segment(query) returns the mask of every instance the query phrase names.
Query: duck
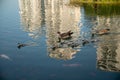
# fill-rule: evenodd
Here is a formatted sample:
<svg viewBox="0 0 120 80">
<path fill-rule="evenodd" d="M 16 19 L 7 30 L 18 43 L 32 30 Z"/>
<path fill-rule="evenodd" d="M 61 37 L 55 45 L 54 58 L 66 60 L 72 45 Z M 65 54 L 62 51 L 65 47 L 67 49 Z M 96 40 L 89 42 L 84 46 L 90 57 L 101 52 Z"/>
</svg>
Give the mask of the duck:
<svg viewBox="0 0 120 80">
<path fill-rule="evenodd" d="M 97 34 L 102 35 L 109 33 L 110 29 L 102 29 L 100 30 L 99 31 L 98 29 Z"/>
<path fill-rule="evenodd" d="M 69 39 L 73 36 L 70 36 L 74 33 L 70 31 L 72 30 L 69 31 L 64 33 L 62 33 L 58 31 L 57 34 L 58 32 L 58 38 L 60 42 L 61 40 L 62 39 Z"/>
<path fill-rule="evenodd" d="M 87 40 L 82 40 L 82 45 L 84 46 L 89 43 L 91 43 Z"/>
<path fill-rule="evenodd" d="M 97 31 L 92 32 L 92 37 L 94 37 L 94 35 L 104 35 L 109 33 L 110 31 L 110 29 L 106 28 L 108 29 L 95 30 Z"/>
<path fill-rule="evenodd" d="M 18 48 L 19 49 L 23 47 L 28 46 L 28 44 L 26 44 L 18 43 L 17 49 Z"/>
</svg>

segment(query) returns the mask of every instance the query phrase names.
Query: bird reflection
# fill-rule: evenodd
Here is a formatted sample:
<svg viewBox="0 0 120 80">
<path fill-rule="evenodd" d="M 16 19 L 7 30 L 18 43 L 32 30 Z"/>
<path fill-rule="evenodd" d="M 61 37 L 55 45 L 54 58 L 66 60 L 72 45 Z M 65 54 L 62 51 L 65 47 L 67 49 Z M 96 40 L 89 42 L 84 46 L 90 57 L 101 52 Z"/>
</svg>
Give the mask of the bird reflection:
<svg viewBox="0 0 120 80">
<path fill-rule="evenodd" d="M 65 60 L 69 60 L 75 57 L 72 55 L 76 54 L 77 51 L 69 47 L 67 48 L 56 48 L 56 49 L 51 51 L 49 55 L 52 59 L 53 58 Z"/>
<path fill-rule="evenodd" d="M 72 41 L 74 40 L 67 40 L 63 42 L 59 42 L 58 44 L 52 46 L 49 51 L 50 52 L 49 55 L 52 59 L 53 58 L 67 60 L 73 59 L 75 56 L 74 56 L 79 50 L 80 52 L 80 47 L 82 46 L 86 46 L 84 45 L 91 43 L 91 41 L 85 40 L 79 39 L 81 40 Z"/>
<path fill-rule="evenodd" d="M 73 48 L 80 46 L 79 45 L 79 43 L 75 41 L 74 41 L 71 39 L 66 39 L 72 36 L 71 35 L 74 33 L 70 31 L 69 31 L 65 33 L 62 33 L 58 32 L 59 36 L 58 34 L 58 38 L 61 40 L 62 38 L 62 41 L 60 41 L 51 47 L 49 51 L 50 51 L 50 52 L 49 56 L 53 58 L 66 60 L 70 60 L 70 59 L 74 58 L 74 56 L 77 52 L 78 51 Z"/>
</svg>

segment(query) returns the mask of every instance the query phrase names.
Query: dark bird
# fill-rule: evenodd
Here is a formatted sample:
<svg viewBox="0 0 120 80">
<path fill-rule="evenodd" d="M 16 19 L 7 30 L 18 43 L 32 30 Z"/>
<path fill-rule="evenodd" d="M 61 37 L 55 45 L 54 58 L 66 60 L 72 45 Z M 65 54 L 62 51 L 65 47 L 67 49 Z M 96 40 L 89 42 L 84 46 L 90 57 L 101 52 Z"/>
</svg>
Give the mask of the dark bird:
<svg viewBox="0 0 120 80">
<path fill-rule="evenodd" d="M 18 47 L 17 45 L 18 49 L 19 49 L 23 47 L 28 46 L 28 44 L 26 44 L 18 43 Z"/>
<path fill-rule="evenodd" d="M 82 40 L 82 45 L 84 46 L 90 42 L 87 40 Z"/>
<path fill-rule="evenodd" d="M 57 31 L 58 35 L 59 43 L 61 40 L 62 39 L 69 39 L 73 36 L 70 36 L 74 33 L 70 31 L 72 30 L 69 31 L 64 33 L 58 32 Z"/>
</svg>

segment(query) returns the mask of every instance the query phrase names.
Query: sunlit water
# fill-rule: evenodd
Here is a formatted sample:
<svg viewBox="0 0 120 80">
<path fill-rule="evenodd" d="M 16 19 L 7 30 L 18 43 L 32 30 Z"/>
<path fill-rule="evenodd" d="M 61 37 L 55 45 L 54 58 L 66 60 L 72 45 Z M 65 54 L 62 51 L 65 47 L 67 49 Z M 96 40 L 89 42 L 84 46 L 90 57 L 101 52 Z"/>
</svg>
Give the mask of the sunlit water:
<svg viewBox="0 0 120 80">
<path fill-rule="evenodd" d="M 101 7 L 97 5 L 91 6 L 87 6 L 81 7 L 77 5 L 73 5 L 69 4 L 69 0 L 18 0 L 20 1 L 14 0 L 1 0 L 0 3 L 0 80 L 120 80 L 120 23 L 120 15 L 119 10 L 120 6 L 115 7 L 113 6 L 109 7 L 103 6 Z M 57 32 L 66 32 L 70 30 L 73 32 L 71 39 L 65 40 L 61 40 L 61 42 L 58 42 L 58 36 Z M 109 33 L 105 35 L 96 35 L 92 38 L 92 31 L 95 30 L 105 29 L 107 28 L 111 29 Z M 83 44 L 83 40 L 90 42 L 84 45 Z M 21 44 L 26 44 L 23 46 L 19 44 Z"/>
</svg>

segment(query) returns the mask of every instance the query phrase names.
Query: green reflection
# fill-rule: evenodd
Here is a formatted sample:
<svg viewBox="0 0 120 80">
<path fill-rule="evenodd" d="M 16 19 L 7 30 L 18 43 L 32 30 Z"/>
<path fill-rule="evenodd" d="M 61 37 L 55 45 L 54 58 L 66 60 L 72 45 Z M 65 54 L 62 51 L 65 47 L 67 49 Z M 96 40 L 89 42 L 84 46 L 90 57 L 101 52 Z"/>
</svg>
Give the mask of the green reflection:
<svg viewBox="0 0 120 80">
<path fill-rule="evenodd" d="M 75 6 L 77 5 L 78 6 L 84 7 L 85 14 L 91 16 L 99 15 L 100 16 L 110 16 L 119 15 L 120 13 L 120 5 L 118 4 L 106 4 L 108 5 L 104 4 L 71 4 Z"/>
<path fill-rule="evenodd" d="M 116 52 L 117 48 L 118 47 L 116 42 L 111 42 L 107 40 L 104 42 L 99 43 L 97 50 L 97 68 L 102 70 L 109 71 L 120 71 L 119 66 L 119 59 L 118 58 L 119 54 Z"/>
<path fill-rule="evenodd" d="M 119 4 L 120 2 L 119 0 L 70 0 L 70 3 L 73 4 L 86 4 L 84 3 L 91 4 Z"/>
<path fill-rule="evenodd" d="M 120 13 L 120 6 L 118 5 L 99 5 L 95 4 L 93 5 L 82 5 L 84 6 L 85 14 L 88 15 L 95 15 L 106 16 L 110 16 L 119 15 Z"/>
</svg>

